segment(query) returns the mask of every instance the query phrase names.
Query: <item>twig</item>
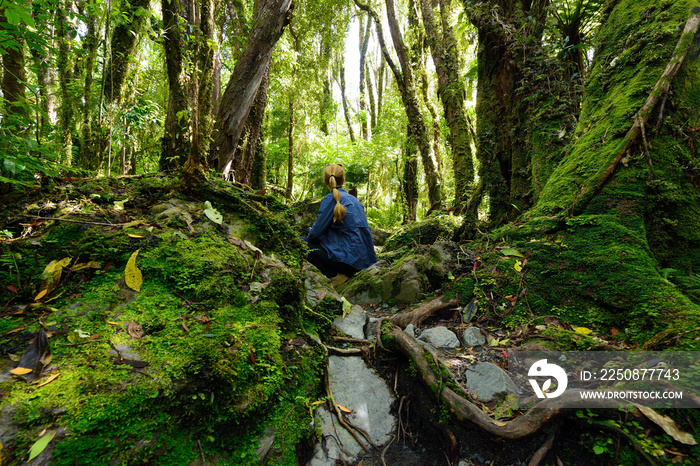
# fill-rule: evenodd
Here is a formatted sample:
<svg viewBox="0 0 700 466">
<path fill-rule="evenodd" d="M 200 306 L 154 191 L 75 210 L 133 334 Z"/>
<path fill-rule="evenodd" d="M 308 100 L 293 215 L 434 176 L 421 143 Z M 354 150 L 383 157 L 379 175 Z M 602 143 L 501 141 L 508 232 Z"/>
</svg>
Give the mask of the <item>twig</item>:
<svg viewBox="0 0 700 466">
<path fill-rule="evenodd" d="M 207 463 L 206 462 L 202 446 L 200 440 L 198 439 L 197 441 L 200 451 L 202 459 L 203 465 L 204 466 L 206 466 Z"/>
<path fill-rule="evenodd" d="M 386 466 L 385 458 L 385 454 L 388 449 L 394 441 L 396 438 L 396 436 L 392 434 L 391 439 L 386 445 L 382 451 L 380 457 L 383 466 Z"/>
<path fill-rule="evenodd" d="M 646 154 L 652 178 L 656 178 L 654 169 L 651 157 L 649 150 L 645 132 L 645 123 L 641 121 L 639 123 L 640 125 L 643 144 L 644 149 Z M 641 120 L 641 116 L 637 115 L 637 119 Z"/>
<path fill-rule="evenodd" d="M 94 222 L 68 219 L 52 217 L 28 216 L 28 217 L 37 219 L 41 220 L 54 221 L 62 221 L 66 222 L 83 224 L 101 226 L 109 226 L 111 227 L 127 225 L 129 223 L 114 223 L 116 224 L 108 223 Z"/>
<path fill-rule="evenodd" d="M 527 466 L 538 466 L 544 459 L 553 446 L 554 440 L 556 436 L 557 430 L 554 430 L 548 437 L 542 446 L 536 451 Z"/>
</svg>

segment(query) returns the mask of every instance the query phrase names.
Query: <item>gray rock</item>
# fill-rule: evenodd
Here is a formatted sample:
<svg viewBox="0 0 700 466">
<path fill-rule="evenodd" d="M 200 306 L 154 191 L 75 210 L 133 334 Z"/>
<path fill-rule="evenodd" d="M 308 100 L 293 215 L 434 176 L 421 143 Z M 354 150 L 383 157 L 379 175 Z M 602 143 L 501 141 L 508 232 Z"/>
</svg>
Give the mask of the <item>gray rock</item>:
<svg viewBox="0 0 700 466">
<path fill-rule="evenodd" d="M 124 359 L 128 359 L 138 361 L 143 361 L 142 357 L 137 353 L 136 353 L 130 345 L 123 344 L 119 344 L 114 346 L 114 348 L 109 350 L 108 354 L 120 356 Z"/>
<path fill-rule="evenodd" d="M 365 339 L 364 328 L 367 318 L 362 307 L 357 305 L 353 305 L 351 310 L 345 318 L 339 317 L 336 318 L 333 323 L 333 327 L 337 328 L 342 331 L 347 335 L 353 338 L 361 339 Z"/>
<path fill-rule="evenodd" d="M 404 330 L 410 336 L 415 338 L 415 326 L 412 324 L 408 324 Z"/>
<path fill-rule="evenodd" d="M 258 440 L 259 448 L 255 451 L 261 463 L 264 460 L 270 451 L 274 442 L 276 438 L 277 433 L 275 427 L 268 427 L 262 437 Z"/>
<path fill-rule="evenodd" d="M 440 326 L 432 328 L 429 328 L 423 331 L 419 337 L 419 339 L 430 343 L 438 347 L 456 348 L 460 346 L 459 340 L 455 334 L 447 328 Z"/>
<path fill-rule="evenodd" d="M 306 302 L 313 310 L 323 298 L 327 296 L 330 296 L 338 300 L 342 299 L 330 284 L 330 281 L 313 266 L 307 263 L 304 267 L 302 271 L 306 293 Z"/>
<path fill-rule="evenodd" d="M 396 419 L 390 412 L 390 406 L 396 400 L 382 379 L 358 357 L 346 357 L 330 356 L 328 365 L 330 387 L 336 403 L 353 411 L 348 416 L 353 424 L 365 430 L 375 444 L 381 445 L 389 441 Z M 354 439 L 337 421 L 334 414 L 328 412 L 324 409 L 318 409 L 316 415 L 316 419 L 322 431 L 328 456 L 320 444 L 316 445 L 314 455 L 307 466 L 334 466 L 337 460 L 352 462 L 363 450 Z M 338 439 L 342 443 L 342 447 L 337 443 Z M 350 456 L 346 455 L 343 450 L 348 452 Z"/>
<path fill-rule="evenodd" d="M 18 407 L 13 405 L 8 404 L 0 409 L 0 443 L 6 449 L 13 445 L 17 438 L 18 429 L 13 419 L 18 411 Z"/>
<path fill-rule="evenodd" d="M 467 380 L 466 385 L 469 392 L 476 394 L 477 400 L 486 403 L 503 399 L 509 394 L 513 394 L 517 395 L 517 388 L 505 371 L 491 362 L 478 362 L 475 364 L 467 367 L 465 376 Z"/>
<path fill-rule="evenodd" d="M 468 327 L 463 333 L 463 338 L 464 346 L 468 347 L 483 346 L 486 342 L 486 338 L 478 327 Z"/>
</svg>

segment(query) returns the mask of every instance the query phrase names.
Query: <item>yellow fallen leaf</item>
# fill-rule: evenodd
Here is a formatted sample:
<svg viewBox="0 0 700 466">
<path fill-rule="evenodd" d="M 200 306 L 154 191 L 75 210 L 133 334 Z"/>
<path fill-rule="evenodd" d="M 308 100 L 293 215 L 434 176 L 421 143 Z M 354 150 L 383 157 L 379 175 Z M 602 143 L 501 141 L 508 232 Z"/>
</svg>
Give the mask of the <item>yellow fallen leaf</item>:
<svg viewBox="0 0 700 466">
<path fill-rule="evenodd" d="M 342 411 L 346 413 L 352 413 L 352 410 L 350 410 L 338 404 L 335 405 Z"/>
<path fill-rule="evenodd" d="M 583 335 L 587 335 L 593 332 L 592 331 L 592 330 L 588 328 L 584 327 L 577 327 L 573 330 L 577 333 Z"/>
<path fill-rule="evenodd" d="M 139 292 L 143 282 L 142 272 L 136 265 L 136 258 L 141 249 L 138 249 L 132 254 L 127 263 L 125 270 L 125 281 L 127 286 L 135 291 Z"/>
<path fill-rule="evenodd" d="M 523 267 L 522 268 L 522 263 L 520 260 L 516 260 L 514 267 L 514 268 L 516 272 L 521 272 Z"/>
<path fill-rule="evenodd" d="M 128 236 L 132 238 L 144 238 L 144 236 L 143 235 L 139 235 L 128 233 L 127 234 Z"/>
<path fill-rule="evenodd" d="M 91 261 L 86 265 L 91 268 L 97 268 L 97 269 L 101 268 L 101 264 L 99 262 L 95 261 Z"/>
<path fill-rule="evenodd" d="M 501 427 L 507 426 L 505 422 L 497 421 L 492 421 L 494 425 Z"/>
<path fill-rule="evenodd" d="M 40 387 L 44 386 L 56 379 L 60 374 L 60 372 L 57 372 L 51 376 L 41 384 L 37 385 L 37 388 Z"/>
<path fill-rule="evenodd" d="M 107 323 L 111 325 L 119 325 L 119 323 L 117 322 L 107 320 L 106 323 Z"/>
<path fill-rule="evenodd" d="M 33 371 L 34 370 L 30 368 L 18 367 L 16 368 L 9 371 L 9 372 L 15 375 L 22 375 L 27 374 Z"/>
<path fill-rule="evenodd" d="M 39 292 L 35 298 L 35 301 L 37 301 L 41 299 L 47 294 L 49 290 L 46 288 Z"/>
</svg>

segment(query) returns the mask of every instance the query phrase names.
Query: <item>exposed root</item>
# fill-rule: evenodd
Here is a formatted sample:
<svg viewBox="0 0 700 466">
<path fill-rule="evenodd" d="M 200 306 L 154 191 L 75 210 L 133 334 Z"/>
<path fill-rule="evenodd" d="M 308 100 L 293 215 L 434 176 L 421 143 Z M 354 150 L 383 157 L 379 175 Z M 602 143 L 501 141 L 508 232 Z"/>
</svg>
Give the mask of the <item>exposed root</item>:
<svg viewBox="0 0 700 466">
<path fill-rule="evenodd" d="M 412 361 L 417 369 L 423 381 L 429 388 L 460 422 L 469 421 L 477 425 L 490 434 L 509 439 L 519 439 L 535 433 L 550 421 L 559 415 L 566 408 L 581 406 L 585 405 L 590 407 L 594 400 L 583 399 L 580 394 L 580 390 L 569 390 L 560 397 L 543 400 L 521 416 L 505 422 L 496 421 L 486 414 L 480 407 L 461 396 L 444 384 L 441 377 L 432 370 L 423 354 L 425 350 L 415 338 L 398 328 L 394 328 L 387 336 L 392 340 L 396 349 Z M 619 403 L 602 399 L 595 401 L 595 408 L 619 408 Z"/>
<path fill-rule="evenodd" d="M 538 466 L 544 459 L 553 446 L 557 431 L 558 430 L 554 430 L 547 438 L 543 445 L 537 450 L 533 456 L 527 466 Z"/>
<path fill-rule="evenodd" d="M 440 296 L 422 305 L 418 308 L 412 311 L 391 316 L 384 319 L 389 321 L 398 326 L 404 329 L 408 324 L 418 325 L 436 313 L 444 309 L 455 306 L 459 303 L 459 299 L 453 298 L 447 301 L 444 301 L 444 296 Z"/>
</svg>

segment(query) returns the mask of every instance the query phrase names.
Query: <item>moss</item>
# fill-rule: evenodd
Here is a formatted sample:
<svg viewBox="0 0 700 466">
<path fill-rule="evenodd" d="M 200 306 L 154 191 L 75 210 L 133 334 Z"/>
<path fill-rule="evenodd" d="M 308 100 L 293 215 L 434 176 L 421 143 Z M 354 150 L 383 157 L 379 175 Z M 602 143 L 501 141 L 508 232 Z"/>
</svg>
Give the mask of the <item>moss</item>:
<svg viewBox="0 0 700 466">
<path fill-rule="evenodd" d="M 420 222 L 410 224 L 403 227 L 389 238 L 385 243 L 384 250 L 386 252 L 394 251 L 406 246 L 412 247 L 418 244 L 428 245 L 433 243 L 439 238 L 451 240 L 454 236 L 456 228 L 458 227 L 457 218 L 452 216 L 432 216 Z"/>
</svg>

